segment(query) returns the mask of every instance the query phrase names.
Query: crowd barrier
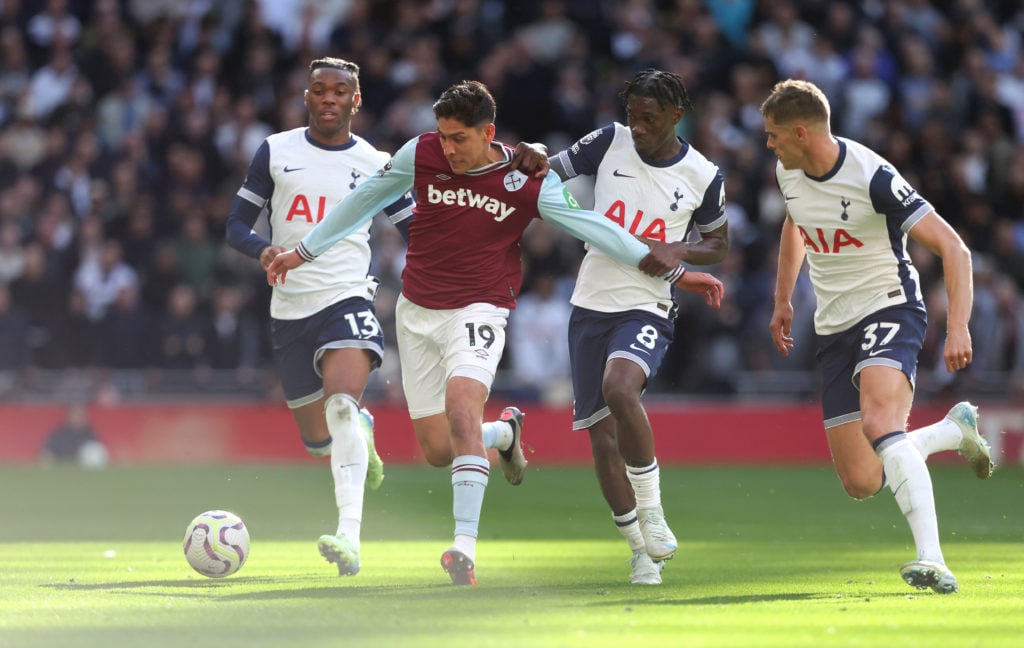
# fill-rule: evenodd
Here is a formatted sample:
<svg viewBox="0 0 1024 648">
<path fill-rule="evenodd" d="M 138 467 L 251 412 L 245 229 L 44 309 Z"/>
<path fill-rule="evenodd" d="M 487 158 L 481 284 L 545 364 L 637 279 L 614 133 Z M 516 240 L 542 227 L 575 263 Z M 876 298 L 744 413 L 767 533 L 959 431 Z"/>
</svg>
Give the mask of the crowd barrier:
<svg viewBox="0 0 1024 648">
<path fill-rule="evenodd" d="M 113 464 L 255 462 L 311 462 L 299 439 L 290 414 L 284 405 L 163 403 L 89 407 L 89 417 L 97 436 L 106 444 Z M 822 428 L 820 409 L 816 404 L 759 404 L 649 403 L 648 414 L 656 435 L 656 452 L 661 464 L 825 464 L 831 460 Z M 524 441 L 530 462 L 575 465 L 591 462 L 587 433 L 571 431 L 571 409 L 522 405 L 527 414 Z M 49 434 L 64 421 L 65 409 L 58 405 L 10 405 L 0 405 L 0 463 L 34 463 Z M 981 425 L 1000 464 L 1020 464 L 1024 458 L 1024 407 L 1005 403 L 982 405 Z M 376 448 L 388 463 L 411 463 L 423 461 L 406 411 L 402 407 L 371 405 L 376 421 Z M 942 418 L 950 404 L 935 404 L 916 407 L 911 419 L 911 429 Z M 486 414 L 489 421 L 495 419 L 504 403 L 491 403 Z"/>
</svg>

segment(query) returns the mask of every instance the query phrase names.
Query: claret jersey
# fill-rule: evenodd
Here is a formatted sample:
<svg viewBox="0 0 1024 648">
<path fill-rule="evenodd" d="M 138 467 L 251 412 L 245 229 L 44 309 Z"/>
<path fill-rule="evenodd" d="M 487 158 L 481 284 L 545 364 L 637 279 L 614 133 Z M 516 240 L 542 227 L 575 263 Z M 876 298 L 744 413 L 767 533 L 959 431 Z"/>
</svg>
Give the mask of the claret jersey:
<svg viewBox="0 0 1024 648">
<path fill-rule="evenodd" d="M 825 176 L 813 177 L 798 169 L 786 170 L 779 164 L 776 169 L 778 181 L 789 215 L 802 237 L 816 298 L 815 329 L 818 334 L 827 335 L 847 330 L 867 315 L 885 307 L 902 304 L 914 304 L 924 308 L 919 277 L 907 251 L 907 236 L 910 229 L 933 209 L 886 160 L 868 148 L 852 140 L 837 137 L 840 151 L 836 166 Z"/>
<path fill-rule="evenodd" d="M 587 135 L 552 159 L 552 169 L 565 180 L 580 175 L 595 176 L 595 211 L 630 234 L 663 242 L 683 241 L 694 226 L 702 233 L 713 231 L 726 223 L 724 211 L 724 179 L 717 166 L 683 140 L 679 154 L 672 159 L 660 162 L 645 161 L 636 151 L 629 127 L 615 123 Z M 671 311 L 671 288 L 667 283 L 620 262 L 598 249 L 588 245 L 571 300 L 574 305 L 601 312 L 620 312 L 628 310 L 644 310 L 667 317 Z"/>
<path fill-rule="evenodd" d="M 454 174 L 444 156 L 437 132 L 423 134 L 406 143 L 382 170 L 331 211 L 321 224 L 306 236 L 296 251 L 310 262 L 340 238 L 362 225 L 367 216 L 413 187 L 416 195 L 415 217 L 409 228 L 409 245 L 403 277 L 403 296 L 419 306 L 431 309 L 456 309 L 475 303 L 487 303 L 501 307 L 514 308 L 521 281 L 520 237 L 530 221 L 539 217 L 581 239 L 603 249 L 624 264 L 636 266 L 647 254 L 649 248 L 590 210 L 582 210 L 557 176 L 551 173 L 541 180 L 507 168 L 513 151 L 500 144 L 502 159 L 464 174 Z"/>
</svg>

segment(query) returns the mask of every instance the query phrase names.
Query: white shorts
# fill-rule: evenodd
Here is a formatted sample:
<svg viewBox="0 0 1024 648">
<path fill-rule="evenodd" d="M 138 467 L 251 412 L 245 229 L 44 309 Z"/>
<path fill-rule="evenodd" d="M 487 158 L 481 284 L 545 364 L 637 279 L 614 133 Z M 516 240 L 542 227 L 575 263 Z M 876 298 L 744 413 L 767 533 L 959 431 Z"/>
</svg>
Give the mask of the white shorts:
<svg viewBox="0 0 1024 648">
<path fill-rule="evenodd" d="M 416 419 L 444 412 L 446 385 L 449 379 L 456 376 L 474 379 L 484 384 L 489 391 L 504 350 L 509 309 L 483 303 L 475 303 L 459 309 L 434 310 L 421 307 L 400 295 L 396 307 L 396 329 L 404 393 L 411 419 Z"/>
</svg>

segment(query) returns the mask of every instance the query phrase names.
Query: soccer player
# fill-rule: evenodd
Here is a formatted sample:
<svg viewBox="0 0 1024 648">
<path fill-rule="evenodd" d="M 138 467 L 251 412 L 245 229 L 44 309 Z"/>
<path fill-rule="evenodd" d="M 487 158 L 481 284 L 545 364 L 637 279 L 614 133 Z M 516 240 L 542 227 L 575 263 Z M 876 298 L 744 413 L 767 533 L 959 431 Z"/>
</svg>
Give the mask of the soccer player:
<svg viewBox="0 0 1024 648">
<path fill-rule="evenodd" d="M 405 395 L 417 440 L 429 464 L 440 467 L 451 465 L 455 543 L 441 555 L 441 564 L 455 585 L 475 585 L 475 553 L 482 503 L 489 476 L 486 448 L 497 448 L 506 480 L 515 485 L 522 481 L 526 463 L 521 447 L 523 415 L 517 408 L 506 408 L 500 421 L 482 426 L 482 414 L 505 343 L 505 330 L 510 309 L 514 307 L 521 280 L 520 238 L 527 225 L 538 216 L 607 252 L 623 262 L 674 281 L 686 276 L 688 284 L 706 292 L 708 300 L 721 300 L 721 283 L 710 275 L 686 272 L 657 241 L 650 248 L 597 214 L 581 209 L 554 173 L 540 178 L 511 168 L 512 150 L 494 141 L 496 105 L 488 89 L 477 81 L 466 81 L 449 87 L 433 105 L 438 130 L 420 135 L 403 145 L 383 169 L 330 211 L 294 250 L 278 255 L 267 269 L 268 283 L 284 282 L 292 269 L 314 260 L 385 205 L 415 187 L 417 202 L 408 230 L 409 244 L 401 294 L 396 309 L 397 333 Z"/>
<path fill-rule="evenodd" d="M 370 373 L 383 359 L 383 336 L 373 305 L 377 282 L 367 274 L 370 261 L 369 222 L 321 251 L 326 262 L 298 269 L 287 285 L 274 286 L 270 307 L 273 354 L 288 405 L 307 451 L 315 457 L 329 456 L 339 517 L 336 535 L 322 535 L 317 544 L 322 555 L 337 566 L 340 575 L 355 575 L 360 570 L 360 533 L 365 486 L 376 490 L 383 479 L 383 465 L 374 447 L 372 415 L 359 405 Z M 351 123 L 361 104 L 358 65 L 341 59 L 323 58 L 311 61 L 304 98 L 309 115 L 308 126 L 270 135 L 258 148 L 236 197 L 226 226 L 229 245 L 258 260 L 265 271 L 276 255 L 296 245 L 323 217 L 328 210 L 376 172 L 390 157 L 351 132 Z M 399 195 L 382 207 L 391 219 L 401 220 L 413 212 L 410 195 Z M 272 241 L 267 241 L 252 229 L 262 211 L 268 211 Z"/>
<path fill-rule="evenodd" d="M 971 256 L 960 237 L 886 160 L 859 143 L 831 134 L 829 101 L 818 87 L 806 81 L 789 80 L 778 83 L 761 106 L 768 146 L 778 157 L 777 178 L 788 212 L 782 228 L 774 310 L 769 326 L 775 346 L 785 357 L 793 347 L 791 297 L 803 260 L 807 259 L 817 302 L 814 318 L 823 391 L 822 402 L 826 434 L 838 475 L 849 496 L 860 499 L 872 496 L 888 484 L 911 529 L 918 556 L 900 567 L 901 577 L 912 586 L 941 593 L 957 592 L 957 580 L 946 566 L 940 546 L 931 479 L 925 460 L 934 451 L 955 450 L 967 457 L 979 479 L 990 477 L 993 466 L 986 441 L 978 433 L 977 408 L 965 401 L 954 406 L 942 421 L 907 432 L 919 352 L 922 348 L 926 317 L 919 277 L 906 248 L 908 234 L 941 259 L 949 305 L 944 360 L 948 371 L 963 370 L 972 360 L 972 344 L 968 326 L 973 300 Z"/>
<path fill-rule="evenodd" d="M 632 584 L 660 584 L 663 561 L 674 556 L 678 543 L 664 517 L 652 429 L 640 399 L 650 377 L 656 373 L 673 338 L 676 309 L 670 286 L 590 246 L 583 260 L 571 300 L 573 307 L 569 330 L 574 398 L 573 430 L 588 429 L 597 478 L 615 524 L 632 551 Z M 626 109 L 627 125 L 613 123 L 591 133 L 549 159 L 551 168 L 564 180 L 580 175 L 595 176 L 595 210 L 631 234 L 670 243 L 678 261 L 698 265 L 719 263 L 728 250 L 728 229 L 724 210 L 724 179 L 718 168 L 693 147 L 676 135 L 675 128 L 690 104 L 683 80 L 671 72 L 649 69 L 636 74 L 620 94 Z M 697 242 L 686 242 L 694 225 L 701 234 Z"/>
</svg>

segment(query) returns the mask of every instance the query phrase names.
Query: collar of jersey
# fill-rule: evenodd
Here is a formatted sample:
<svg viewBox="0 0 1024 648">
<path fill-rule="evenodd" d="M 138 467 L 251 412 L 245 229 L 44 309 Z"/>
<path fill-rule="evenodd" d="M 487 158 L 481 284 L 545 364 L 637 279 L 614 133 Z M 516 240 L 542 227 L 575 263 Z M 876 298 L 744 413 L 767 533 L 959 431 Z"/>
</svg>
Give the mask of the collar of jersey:
<svg viewBox="0 0 1024 648">
<path fill-rule="evenodd" d="M 466 171 L 465 175 L 481 175 L 487 173 L 510 163 L 511 159 L 511 150 L 501 144 L 496 142 L 492 142 L 491 146 L 497 147 L 503 153 L 503 159 L 492 162 L 479 168 Z"/>
<path fill-rule="evenodd" d="M 844 163 L 847 151 L 846 142 L 839 138 L 835 138 L 839 146 L 839 154 L 836 162 L 832 169 L 822 176 L 813 176 L 805 172 L 806 177 L 811 180 L 819 182 L 827 181 L 837 174 Z"/>
<path fill-rule="evenodd" d="M 310 135 L 310 130 L 307 126 L 303 133 L 306 141 L 314 147 L 329 151 L 339 151 L 348 149 L 356 145 L 357 137 L 354 133 L 350 133 L 350 140 L 345 144 L 333 146 L 325 145 L 314 140 Z"/>
<path fill-rule="evenodd" d="M 637 154 L 644 164 L 657 168 L 667 168 L 672 166 L 682 160 L 686 155 L 690 148 L 689 143 L 677 136 L 678 139 L 681 145 L 680 151 L 675 155 L 665 160 L 655 161 L 648 159 L 641 155 Z"/>
</svg>

